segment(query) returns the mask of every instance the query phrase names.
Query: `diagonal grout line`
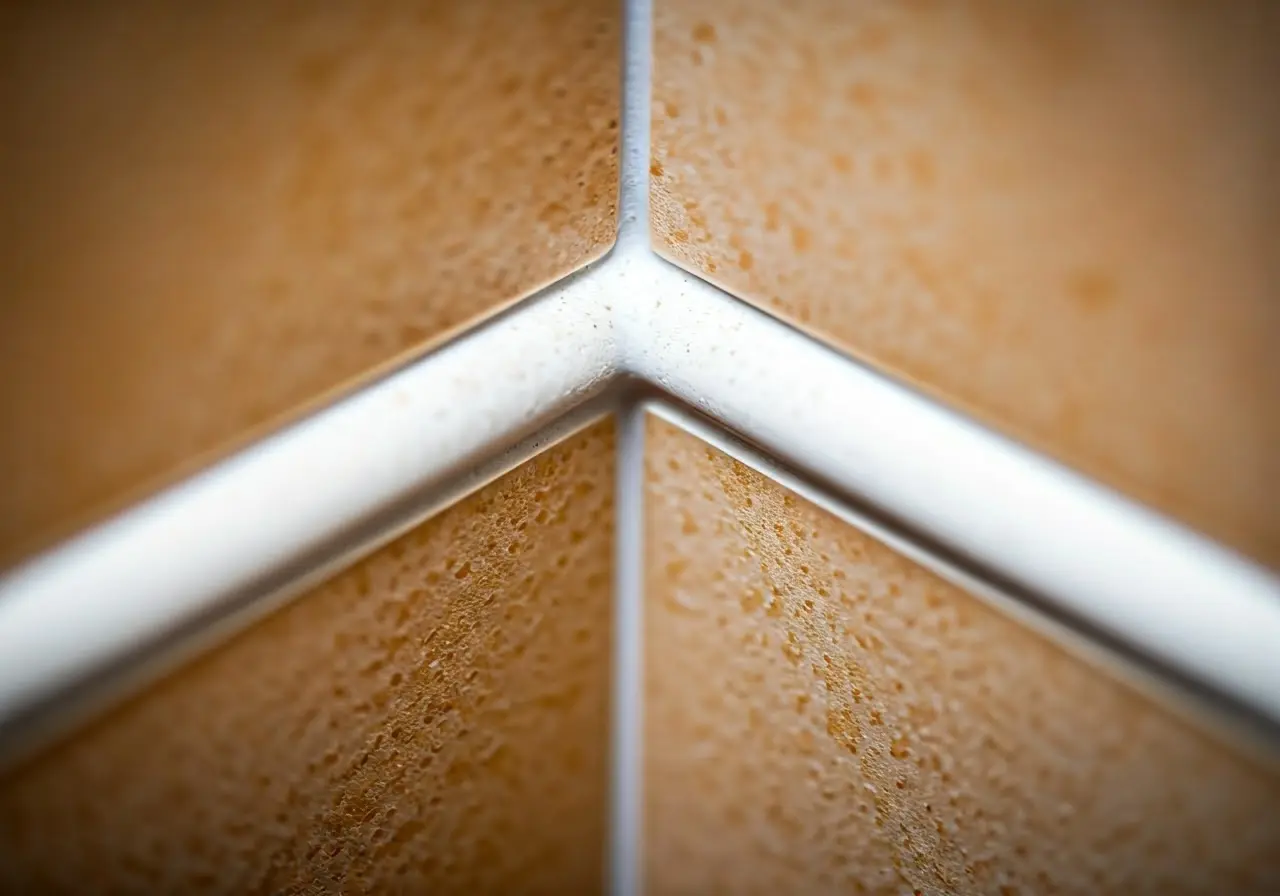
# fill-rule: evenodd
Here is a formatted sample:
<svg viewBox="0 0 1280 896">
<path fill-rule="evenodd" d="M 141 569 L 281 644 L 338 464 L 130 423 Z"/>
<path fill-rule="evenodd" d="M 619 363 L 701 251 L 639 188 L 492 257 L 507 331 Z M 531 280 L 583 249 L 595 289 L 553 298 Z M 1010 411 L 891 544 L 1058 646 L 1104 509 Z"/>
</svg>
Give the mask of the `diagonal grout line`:
<svg viewBox="0 0 1280 896">
<path fill-rule="evenodd" d="M 1078 622 L 1113 644 L 1121 644 L 1159 668 L 1172 670 L 1236 711 L 1262 721 L 1280 743 L 1280 581 L 1267 570 L 818 342 L 697 277 L 656 259 L 625 274 L 638 279 L 632 300 L 618 304 L 621 368 L 805 476 L 844 504 L 868 508 L 935 550 L 940 550 L 1011 599 Z"/>
<path fill-rule="evenodd" d="M 0 765 L 10 764 L 126 693 L 114 680 L 137 686 L 151 679 L 133 670 L 168 668 L 156 655 L 187 657 L 190 645 L 213 646 L 207 628 L 226 638 L 327 571 L 332 572 L 477 489 L 614 405 L 617 385 L 616 350 L 604 280 L 592 269 L 553 285 L 512 312 L 499 315 L 417 361 L 31 560 L 0 578 Z"/>
<path fill-rule="evenodd" d="M 1280 586 L 1274 574 L 948 409 L 654 255 L 648 245 L 648 143 L 651 6 L 641 0 L 627 4 L 620 233 L 607 257 L 334 404 L 18 567 L 0 579 L 0 764 L 10 744 L 43 742 L 28 736 L 31 719 L 66 718 L 84 688 L 124 679 L 139 687 L 147 676 L 126 674 L 189 637 L 216 629 L 220 637 L 297 591 L 298 583 L 352 559 L 479 487 L 545 444 L 539 434 L 558 431 L 615 399 L 628 383 L 639 379 L 794 470 L 841 502 L 867 507 L 972 568 L 997 590 L 1005 583 L 1051 610 L 1082 620 L 1099 633 L 1174 671 L 1232 709 L 1280 727 Z"/>
<path fill-rule="evenodd" d="M 1230 747 L 1241 749 L 1254 760 L 1274 768 L 1279 760 L 1280 724 L 1240 706 L 1225 704 L 1221 696 L 1176 669 L 1160 664 L 1090 624 L 1089 620 L 1070 617 L 1069 610 L 1048 606 L 1034 594 L 1027 594 L 995 575 L 974 570 L 971 563 L 932 543 L 874 509 L 862 506 L 829 485 L 820 484 L 682 404 L 675 402 L 669 394 L 660 392 L 638 398 L 648 414 L 682 430 L 759 473 L 846 524 L 871 536 L 897 553 L 952 584 L 1146 698 L 1161 705 L 1186 722 L 1207 729 L 1209 734 Z"/>
</svg>

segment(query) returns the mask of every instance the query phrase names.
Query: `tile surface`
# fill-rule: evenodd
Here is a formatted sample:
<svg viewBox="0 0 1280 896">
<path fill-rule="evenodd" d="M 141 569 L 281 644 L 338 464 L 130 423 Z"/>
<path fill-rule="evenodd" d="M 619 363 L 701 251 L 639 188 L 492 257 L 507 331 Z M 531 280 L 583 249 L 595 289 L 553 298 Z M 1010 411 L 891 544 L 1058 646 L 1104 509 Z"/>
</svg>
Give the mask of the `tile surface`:
<svg viewBox="0 0 1280 896">
<path fill-rule="evenodd" d="M 611 575 L 613 424 L 608 421 L 578 434 L 368 558 L 0 783 L 0 892 L 15 893 L 100 892 L 222 893 L 591 893 L 603 882 Z"/>
<path fill-rule="evenodd" d="M 196 4 L 128 0 L 112 4 L 25 3 L 6 5 L 0 34 L 0 173 L 0 425 L 6 485 L 0 492 L 0 558 L 20 553 L 210 450 L 222 450 L 261 424 L 562 275 L 604 251 L 614 238 L 617 185 L 619 15 L 614 0 L 399 0 L 311 4 L 281 0 Z"/>
<path fill-rule="evenodd" d="M 686 433 L 652 419 L 648 429 L 647 518 L 645 873 L 650 894 L 680 893 L 1275 893 L 1280 885 L 1280 778 L 1247 762 L 1019 625 Z"/>
<path fill-rule="evenodd" d="M 1280 83 L 1280 6 L 1247 1 L 1205 5 L 1090 1 L 1054 4 L 985 0 L 958 3 L 818 0 L 657 0 L 652 175 L 655 243 L 670 258 L 1079 468 L 1272 564 L 1280 565 L 1280 504 L 1270 499 L 1280 466 L 1280 120 L 1275 100 Z"/>
</svg>

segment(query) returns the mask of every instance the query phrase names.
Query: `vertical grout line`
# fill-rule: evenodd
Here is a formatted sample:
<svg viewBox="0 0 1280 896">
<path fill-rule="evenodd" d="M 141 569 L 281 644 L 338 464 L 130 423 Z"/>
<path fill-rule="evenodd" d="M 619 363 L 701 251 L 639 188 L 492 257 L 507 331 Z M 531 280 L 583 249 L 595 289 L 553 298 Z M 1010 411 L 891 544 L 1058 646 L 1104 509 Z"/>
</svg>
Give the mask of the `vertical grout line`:
<svg viewBox="0 0 1280 896">
<path fill-rule="evenodd" d="M 639 896 L 642 890 L 643 696 L 644 431 L 646 414 L 639 403 L 624 397 L 618 416 L 615 507 L 613 654 L 611 705 L 610 782 L 605 890 L 611 896 Z M 621 0 L 623 23 L 619 221 L 617 250 L 637 249 L 649 252 L 649 188 L 652 51 L 652 0 Z"/>
<path fill-rule="evenodd" d="M 646 414 L 639 403 L 627 401 L 619 411 L 616 471 L 611 755 L 606 892 L 613 896 L 639 896 L 641 889 L 643 774 L 643 683 L 644 443 Z"/>
<path fill-rule="evenodd" d="M 623 0 L 623 37 L 621 133 L 621 160 L 618 247 L 635 243 L 649 248 L 649 187 L 652 54 L 652 0 Z"/>
</svg>

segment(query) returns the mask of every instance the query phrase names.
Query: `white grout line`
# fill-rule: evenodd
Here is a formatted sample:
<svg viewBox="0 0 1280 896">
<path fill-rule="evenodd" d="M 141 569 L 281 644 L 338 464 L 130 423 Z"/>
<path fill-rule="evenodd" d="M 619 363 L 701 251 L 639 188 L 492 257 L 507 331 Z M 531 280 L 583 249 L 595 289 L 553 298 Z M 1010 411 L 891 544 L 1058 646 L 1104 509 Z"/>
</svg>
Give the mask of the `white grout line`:
<svg viewBox="0 0 1280 896">
<path fill-rule="evenodd" d="M 707 283 L 658 259 L 647 246 L 650 3 L 628 4 L 619 241 L 606 258 L 335 404 L 18 567 L 0 579 L 0 764 L 8 743 L 34 744 L 29 731 L 106 678 L 119 679 L 196 629 L 227 634 L 256 608 L 272 606 L 299 586 L 476 488 L 505 463 L 516 462 L 538 433 L 640 378 L 772 456 L 844 504 L 868 508 L 990 583 L 1129 649 L 1280 732 L 1280 581 L 1269 572 L 902 386 Z"/>
<path fill-rule="evenodd" d="M 659 388 L 854 504 L 869 508 L 1021 594 L 1033 595 L 1048 611 L 1074 619 L 1280 724 L 1280 581 L 1257 565 L 846 357 L 710 284 L 655 258 L 650 263 L 619 270 L 638 280 L 616 321 L 623 369 Z"/>
<path fill-rule="evenodd" d="M 642 890 L 643 817 L 644 589 L 644 466 L 645 412 L 633 403 L 619 412 L 615 517 L 615 544 L 612 690 L 611 781 L 609 812 L 609 850 L 607 892 L 614 896 L 639 896 Z"/>
<path fill-rule="evenodd" d="M 609 823 L 606 890 L 611 896 L 638 896 L 642 893 L 643 845 L 644 566 L 645 414 L 641 407 L 629 401 L 619 412 L 616 463 L 613 648 L 612 664 Z M 624 23 L 619 234 L 610 262 L 621 278 L 630 258 L 649 257 L 649 229 L 650 102 L 652 57 L 652 0 L 630 0 L 625 4 Z M 624 304 L 633 299 L 626 292 L 613 292 L 613 303 Z"/>
<path fill-rule="evenodd" d="M 1190 723 L 1206 727 L 1222 742 L 1247 750 L 1255 760 L 1273 767 L 1280 758 L 1275 754 L 1274 727 L 1243 716 L 1182 677 L 1152 667 L 1150 658 L 1136 655 L 1124 645 L 1104 642 L 1079 621 L 1052 615 L 1047 607 L 1011 594 L 956 561 L 924 545 L 910 533 L 820 487 L 744 441 L 665 397 L 643 400 L 647 413 L 679 428 L 752 469 L 847 524 L 862 531 L 898 553 L 978 599 L 1114 679 L 1122 681 L 1149 700 L 1157 702 Z"/>
<path fill-rule="evenodd" d="M 616 247 L 623 252 L 637 248 L 649 248 L 649 170 L 651 154 L 650 121 L 652 61 L 652 0 L 627 0 L 624 4 L 621 117 L 619 229 Z"/>
<path fill-rule="evenodd" d="M 33 742 L 26 729 L 47 727 L 42 717 L 62 715 L 67 698 L 125 665 L 201 628 L 246 616 L 244 608 L 276 602 L 299 586 L 472 491 L 523 458 L 512 452 L 545 448 L 547 431 L 607 393 L 616 379 L 614 340 L 602 280 L 587 273 L 565 279 L 512 312 L 499 316 L 351 396 L 30 561 L 0 579 L 0 761 Z"/>
</svg>

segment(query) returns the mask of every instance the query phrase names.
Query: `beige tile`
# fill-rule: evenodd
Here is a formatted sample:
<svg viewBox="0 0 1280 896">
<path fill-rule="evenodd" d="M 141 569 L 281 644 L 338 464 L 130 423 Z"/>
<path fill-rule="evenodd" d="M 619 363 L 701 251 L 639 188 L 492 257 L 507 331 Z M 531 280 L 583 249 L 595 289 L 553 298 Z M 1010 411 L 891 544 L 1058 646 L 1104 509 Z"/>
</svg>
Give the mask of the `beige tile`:
<svg viewBox="0 0 1280 896">
<path fill-rule="evenodd" d="M 685 433 L 652 421 L 648 433 L 647 535 L 645 872 L 650 893 L 1257 893 L 1280 890 L 1280 779 L 1257 768 L 979 602 Z"/>
<path fill-rule="evenodd" d="M 295 893 L 589 893 L 603 882 L 611 568 L 613 425 L 604 422 L 549 451 L 399 540 L 145 694 L 81 735 L 0 782 L 0 884 L 2 892 Z"/>
<path fill-rule="evenodd" d="M 318 4 L 278 0 L 180 4 L 146 0 L 96 4 L 57 2 L 7 4 L 0 36 L 0 246 L 0 427 L 1 432 L 0 553 L 11 556 L 209 450 L 220 450 L 256 426 L 561 275 L 606 250 L 615 230 L 619 19 L 615 0 L 392 0 Z"/>
<path fill-rule="evenodd" d="M 1280 86 L 1280 6 L 1245 0 L 1218 4 L 1112 3 L 1099 0 L 1052 4 L 989 0 L 958 3 L 820 0 L 657 0 L 653 172 L 654 232 L 661 251 L 730 289 L 1082 469 L 1273 564 L 1280 564 L 1280 504 L 1271 499 L 1280 463 L 1280 128 L 1274 97 Z"/>
</svg>

